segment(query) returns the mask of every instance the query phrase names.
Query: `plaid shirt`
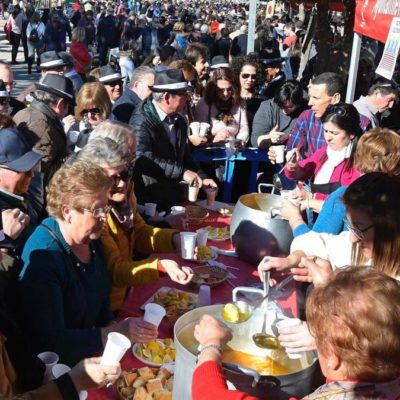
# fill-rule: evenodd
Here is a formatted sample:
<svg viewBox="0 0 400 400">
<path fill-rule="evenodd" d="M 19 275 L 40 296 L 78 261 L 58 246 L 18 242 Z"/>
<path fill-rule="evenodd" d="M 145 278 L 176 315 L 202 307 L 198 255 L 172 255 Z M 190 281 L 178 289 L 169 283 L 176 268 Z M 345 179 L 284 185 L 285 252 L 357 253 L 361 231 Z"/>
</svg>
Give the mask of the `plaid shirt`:
<svg viewBox="0 0 400 400">
<path fill-rule="evenodd" d="M 295 147 L 299 149 L 303 159 L 309 157 L 326 144 L 323 129 L 323 125 L 320 118 L 316 117 L 313 110 L 309 109 L 301 113 L 298 118 L 292 132 L 289 137 L 286 147 L 287 152 Z M 370 128 L 370 120 L 366 117 L 360 114 L 360 126 L 364 132 Z"/>
</svg>

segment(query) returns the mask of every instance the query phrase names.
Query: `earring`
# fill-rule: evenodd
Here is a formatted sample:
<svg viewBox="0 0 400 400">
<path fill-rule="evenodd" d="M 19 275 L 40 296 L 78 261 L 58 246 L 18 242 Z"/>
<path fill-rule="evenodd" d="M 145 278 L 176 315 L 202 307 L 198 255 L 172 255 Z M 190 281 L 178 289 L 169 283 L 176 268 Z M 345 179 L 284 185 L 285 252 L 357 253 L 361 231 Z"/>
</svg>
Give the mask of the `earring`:
<svg viewBox="0 0 400 400">
<path fill-rule="evenodd" d="M 327 365 L 328 370 L 329 369 L 333 368 L 332 367 L 332 366 L 329 362 Z"/>
</svg>

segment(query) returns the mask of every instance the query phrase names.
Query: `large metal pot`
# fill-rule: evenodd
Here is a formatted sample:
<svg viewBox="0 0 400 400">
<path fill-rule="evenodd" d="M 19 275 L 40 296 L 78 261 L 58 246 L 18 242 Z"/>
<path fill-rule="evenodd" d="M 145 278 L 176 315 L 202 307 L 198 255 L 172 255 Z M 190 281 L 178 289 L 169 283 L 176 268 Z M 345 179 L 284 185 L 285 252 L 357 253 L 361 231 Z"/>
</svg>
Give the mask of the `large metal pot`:
<svg viewBox="0 0 400 400">
<path fill-rule="evenodd" d="M 279 400 L 286 400 L 294 396 L 300 399 L 313 391 L 321 382 L 314 383 L 314 377 L 319 369 L 319 365 L 313 352 L 308 352 L 299 360 L 289 360 L 289 373 L 279 375 L 273 374 L 259 375 L 251 365 L 246 367 L 231 364 L 223 363 L 224 372 L 228 380 L 228 386 L 264 399 Z M 176 348 L 176 355 L 173 400 L 191 400 L 191 393 L 192 375 L 196 365 L 196 357 L 198 344 L 194 338 L 193 333 L 194 327 L 203 314 L 209 314 L 220 319 L 222 305 L 214 305 L 195 309 L 185 314 L 178 319 L 174 327 L 174 340 Z M 258 332 L 261 326 L 263 317 L 262 312 L 253 315 L 247 322 L 239 324 L 228 324 L 233 331 L 233 338 L 229 343 L 229 348 L 251 355 L 260 356 L 272 354 L 270 350 L 263 350 L 255 346 L 251 338 L 253 333 Z"/>
<path fill-rule="evenodd" d="M 282 204 L 282 197 L 277 195 L 262 193 L 254 193 L 241 196 L 235 206 L 232 217 L 230 230 L 232 242 L 235 248 L 239 258 L 253 265 L 258 265 L 264 256 L 287 256 L 290 252 L 290 245 L 293 239 L 292 231 L 288 221 L 279 216 L 279 209 Z"/>
</svg>

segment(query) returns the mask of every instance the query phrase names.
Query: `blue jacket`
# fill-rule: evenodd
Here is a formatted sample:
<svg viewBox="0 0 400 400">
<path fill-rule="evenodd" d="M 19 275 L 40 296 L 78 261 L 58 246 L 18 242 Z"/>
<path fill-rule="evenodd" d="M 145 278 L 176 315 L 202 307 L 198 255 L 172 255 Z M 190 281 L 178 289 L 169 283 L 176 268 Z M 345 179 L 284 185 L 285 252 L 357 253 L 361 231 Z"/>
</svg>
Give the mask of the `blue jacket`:
<svg viewBox="0 0 400 400">
<path fill-rule="evenodd" d="M 320 233 L 322 232 L 336 235 L 345 230 L 343 220 L 346 214 L 344 205 L 342 202 L 342 197 L 348 186 L 342 186 L 330 194 L 325 201 L 316 221 L 313 226 L 312 230 Z M 293 232 L 294 238 L 310 231 L 311 230 L 305 223 L 296 227 Z"/>
<path fill-rule="evenodd" d="M 44 351 L 53 351 L 59 354 L 61 362 L 72 366 L 82 359 L 94 355 L 102 350 L 101 327 L 108 325 L 113 318 L 109 301 L 111 286 L 106 269 L 106 264 L 102 246 L 100 240 L 92 241 L 90 245 L 93 253 L 92 262 L 88 265 L 81 263 L 78 267 L 78 261 L 65 241 L 60 231 L 57 221 L 50 217 L 42 222 L 50 227 L 61 241 L 73 264 L 68 259 L 57 243 L 46 229 L 39 225 L 26 243 L 22 256 L 24 266 L 20 275 L 19 290 L 21 302 L 21 312 L 27 338 L 38 353 Z"/>
</svg>

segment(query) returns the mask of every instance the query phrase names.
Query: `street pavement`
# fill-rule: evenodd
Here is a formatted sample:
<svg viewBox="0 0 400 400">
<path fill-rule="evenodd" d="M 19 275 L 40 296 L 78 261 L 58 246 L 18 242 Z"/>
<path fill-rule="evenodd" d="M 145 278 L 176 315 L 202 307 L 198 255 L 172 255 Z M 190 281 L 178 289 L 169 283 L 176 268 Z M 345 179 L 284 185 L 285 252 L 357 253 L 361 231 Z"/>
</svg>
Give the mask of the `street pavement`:
<svg viewBox="0 0 400 400">
<path fill-rule="evenodd" d="M 40 78 L 40 74 L 35 72 L 34 71 L 30 76 L 27 72 L 27 65 L 24 61 L 24 57 L 22 43 L 22 41 L 20 45 L 17 60 L 21 64 L 17 65 L 11 65 L 11 46 L 8 41 L 5 37 L 4 31 L 4 27 L 6 20 L 0 20 L 0 60 L 8 62 L 10 66 L 13 71 L 14 77 L 14 82 L 16 82 L 16 86 L 13 90 L 12 95 L 15 97 L 27 87 L 38 81 Z M 32 70 L 35 71 L 35 66 Z"/>
</svg>

